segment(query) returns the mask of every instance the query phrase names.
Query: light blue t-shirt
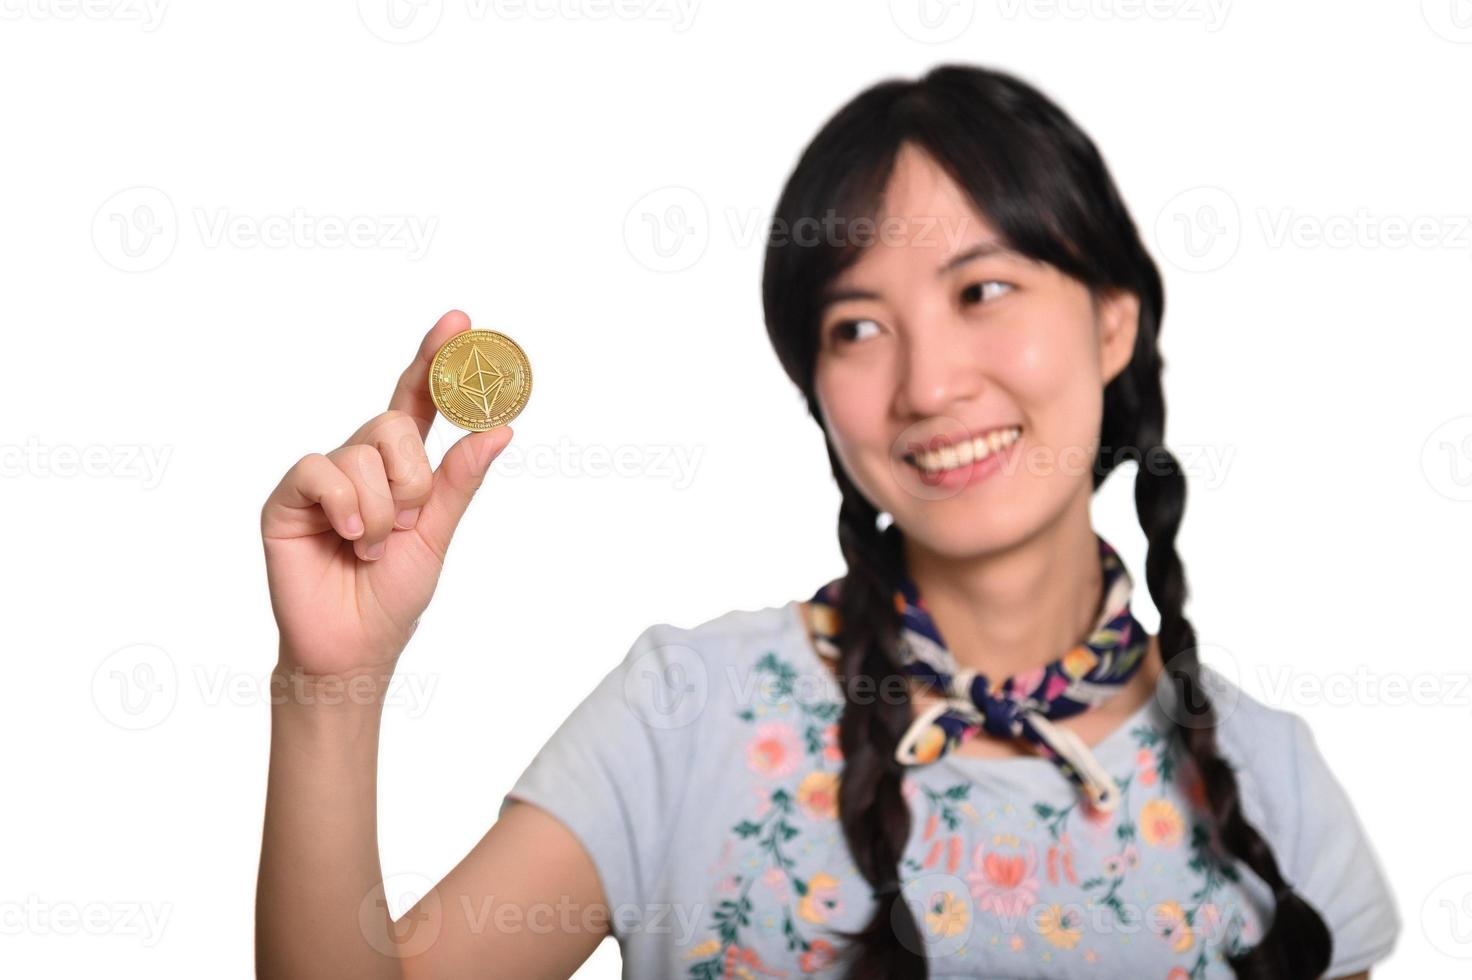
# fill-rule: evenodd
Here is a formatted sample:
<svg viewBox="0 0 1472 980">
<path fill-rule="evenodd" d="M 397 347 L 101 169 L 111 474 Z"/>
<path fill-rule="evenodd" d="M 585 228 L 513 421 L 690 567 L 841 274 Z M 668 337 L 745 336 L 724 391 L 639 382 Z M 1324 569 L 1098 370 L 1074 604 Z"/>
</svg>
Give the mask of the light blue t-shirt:
<svg viewBox="0 0 1472 980">
<path fill-rule="evenodd" d="M 858 930 L 872 915 L 871 891 L 850 857 L 836 813 L 841 756 L 835 739 L 843 691 L 812 647 L 796 599 L 782 606 L 731 611 L 694 628 L 652 625 L 551 736 L 506 796 L 541 806 L 566 824 L 588 851 L 604 886 L 626 978 L 838 977 L 843 940 L 830 929 Z M 1155 697 L 1092 749 L 1124 792 L 1117 811 L 1092 813 L 1054 764 L 1040 756 L 980 758 L 951 755 L 908 770 L 903 787 L 913 813 L 911 836 L 898 874 L 920 930 L 932 977 L 1195 979 L 1233 977 L 1222 953 L 1256 944 L 1270 922 L 1271 892 L 1247 866 L 1218 852 L 1193 767 L 1170 719 L 1171 688 L 1163 683 Z M 1402 926 L 1387 878 L 1350 802 L 1301 717 L 1258 701 L 1205 666 L 1220 715 L 1218 750 L 1236 770 L 1245 814 L 1272 847 L 1285 877 L 1322 916 L 1334 937 L 1330 979 L 1365 970 L 1391 953 Z"/>
</svg>

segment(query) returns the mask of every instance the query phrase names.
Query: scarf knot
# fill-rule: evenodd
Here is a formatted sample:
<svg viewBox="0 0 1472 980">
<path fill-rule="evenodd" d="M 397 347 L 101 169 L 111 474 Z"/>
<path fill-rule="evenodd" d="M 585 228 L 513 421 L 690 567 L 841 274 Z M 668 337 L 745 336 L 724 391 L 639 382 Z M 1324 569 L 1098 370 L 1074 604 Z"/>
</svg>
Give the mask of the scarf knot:
<svg viewBox="0 0 1472 980">
<path fill-rule="evenodd" d="M 995 682 L 976 670 L 959 666 L 945 645 L 914 582 L 903 572 L 893 598 L 902 620 L 897 647 L 903 673 L 919 678 L 940 699 L 919 712 L 896 747 L 895 759 L 903 765 L 923 765 L 935 761 L 980 730 L 1000 738 L 1022 738 L 1035 745 L 1099 810 L 1112 810 L 1118 805 L 1119 787 L 1076 733 L 1052 723 L 1079 713 L 1108 699 L 1129 681 L 1142 664 L 1149 637 L 1129 609 L 1133 583 L 1115 549 L 1095 533 L 1105 584 L 1097 622 L 1089 637 L 1049 663 Z M 838 657 L 841 620 L 837 607 L 842 578 L 826 583 L 812 598 L 815 644 L 821 654 L 833 660 Z"/>
</svg>

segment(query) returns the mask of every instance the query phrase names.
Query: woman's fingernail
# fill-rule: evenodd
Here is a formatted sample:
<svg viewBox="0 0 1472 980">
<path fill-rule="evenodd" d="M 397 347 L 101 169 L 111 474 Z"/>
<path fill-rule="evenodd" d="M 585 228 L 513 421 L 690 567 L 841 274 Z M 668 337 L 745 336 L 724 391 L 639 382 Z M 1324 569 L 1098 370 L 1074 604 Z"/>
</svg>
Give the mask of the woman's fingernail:
<svg viewBox="0 0 1472 980">
<path fill-rule="evenodd" d="M 385 548 L 385 541 L 380 541 L 366 547 L 364 557 L 370 560 L 377 560 L 384 554 Z"/>
<path fill-rule="evenodd" d="M 421 508 L 415 507 L 399 511 L 396 517 L 396 523 L 399 528 L 404 529 L 412 528 L 416 522 Z"/>
<path fill-rule="evenodd" d="M 346 534 L 352 537 L 356 537 L 364 531 L 364 523 L 359 513 L 353 513 L 344 521 L 344 529 Z"/>
</svg>

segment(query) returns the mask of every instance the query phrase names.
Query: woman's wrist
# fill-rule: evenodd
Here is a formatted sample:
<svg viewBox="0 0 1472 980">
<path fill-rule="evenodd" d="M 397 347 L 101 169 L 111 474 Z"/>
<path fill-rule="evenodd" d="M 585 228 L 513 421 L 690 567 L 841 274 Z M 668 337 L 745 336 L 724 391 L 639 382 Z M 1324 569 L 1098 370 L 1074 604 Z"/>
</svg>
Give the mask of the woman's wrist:
<svg viewBox="0 0 1472 980">
<path fill-rule="evenodd" d="M 308 671 L 283 647 L 270 675 L 269 690 L 273 708 L 284 708 L 293 712 L 343 714 L 380 713 L 394 672 L 395 662 L 354 667 L 340 672 L 322 673 Z"/>
</svg>

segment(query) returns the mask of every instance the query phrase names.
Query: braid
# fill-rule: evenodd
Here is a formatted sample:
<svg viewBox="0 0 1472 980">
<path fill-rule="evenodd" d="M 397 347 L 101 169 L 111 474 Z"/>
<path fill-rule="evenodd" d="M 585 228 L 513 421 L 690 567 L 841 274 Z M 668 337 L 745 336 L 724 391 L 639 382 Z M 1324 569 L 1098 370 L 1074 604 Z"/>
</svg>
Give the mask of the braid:
<svg viewBox="0 0 1472 980">
<path fill-rule="evenodd" d="M 1177 687 L 1179 709 L 1173 713 L 1178 732 L 1200 777 L 1220 841 L 1271 887 L 1276 904 L 1270 929 L 1254 947 L 1227 959 L 1238 977 L 1260 980 L 1315 980 L 1328 968 L 1333 940 L 1323 920 L 1282 876 L 1271 847 L 1245 817 L 1233 767 L 1217 753 L 1215 708 L 1201 682 L 1196 633 L 1183 611 L 1188 592 L 1183 565 L 1174 545 L 1184 510 L 1187 485 L 1176 459 L 1163 444 L 1164 403 L 1160 393 L 1160 355 L 1137 351 L 1136 361 L 1154 360 L 1156 370 L 1133 372 L 1142 400 L 1133 444 L 1142 454 L 1135 484 L 1136 509 L 1148 542 L 1145 575 L 1150 594 L 1160 613 L 1160 646 L 1165 667 Z"/>
<path fill-rule="evenodd" d="M 874 889 L 884 888 L 869 922 L 859 932 L 836 932 L 851 943 L 848 980 L 919 980 L 929 975 L 915 918 L 898 892 L 899 867 L 911 829 L 911 813 L 901 791 L 905 768 L 893 756 L 911 716 L 910 699 L 891 696 L 897 679 L 904 680 L 893 652 L 898 629 L 898 614 L 892 598 L 901 559 L 898 529 L 893 525 L 881 533 L 876 524 L 879 512 L 860 494 L 843 471 L 829 443 L 830 462 L 842 492 L 838 536 L 848 569 L 838 602 L 842 626 L 840 668 L 846 700 L 837 735 L 844 760 L 838 800 L 839 819 L 855 865 Z M 873 685 L 862 698 L 854 699 L 851 678 L 872 678 Z"/>
</svg>

